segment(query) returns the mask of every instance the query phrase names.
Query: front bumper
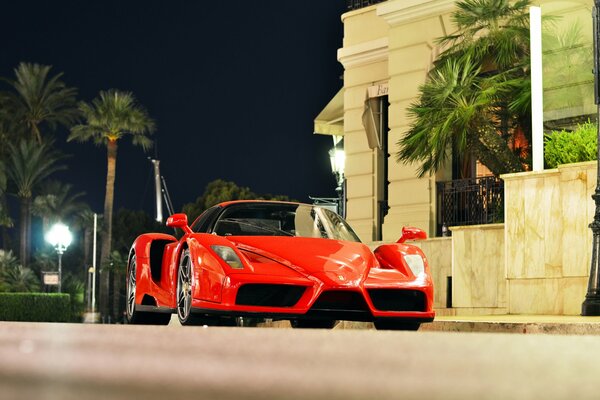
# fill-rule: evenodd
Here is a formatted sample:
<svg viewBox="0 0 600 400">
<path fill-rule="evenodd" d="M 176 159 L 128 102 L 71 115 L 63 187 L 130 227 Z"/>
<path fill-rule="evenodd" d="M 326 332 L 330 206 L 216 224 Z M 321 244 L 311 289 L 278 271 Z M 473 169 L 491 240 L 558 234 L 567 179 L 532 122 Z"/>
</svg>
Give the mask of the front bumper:
<svg viewBox="0 0 600 400">
<path fill-rule="evenodd" d="M 432 322 L 435 316 L 433 308 L 433 287 L 430 279 L 396 282 L 366 281 L 360 282 L 348 282 L 338 285 L 327 285 L 315 278 L 296 277 L 292 278 L 288 277 L 275 279 L 271 276 L 262 276 L 254 274 L 232 274 L 224 281 L 221 304 L 194 299 L 192 303 L 192 312 L 210 315 L 252 317 L 278 319 L 328 319 L 369 322 L 384 319 L 400 320 L 409 322 Z M 256 287 L 256 293 L 249 293 L 251 287 Z M 239 295 L 245 292 L 244 296 Z"/>
</svg>

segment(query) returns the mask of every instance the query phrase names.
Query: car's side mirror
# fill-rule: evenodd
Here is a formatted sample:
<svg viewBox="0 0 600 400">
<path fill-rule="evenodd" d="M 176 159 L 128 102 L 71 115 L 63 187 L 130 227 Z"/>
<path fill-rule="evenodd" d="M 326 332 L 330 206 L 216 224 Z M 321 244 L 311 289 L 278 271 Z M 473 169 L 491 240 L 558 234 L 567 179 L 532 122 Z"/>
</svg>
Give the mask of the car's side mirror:
<svg viewBox="0 0 600 400">
<path fill-rule="evenodd" d="M 399 243 L 403 243 L 408 240 L 422 240 L 427 239 L 427 235 L 426 232 L 419 228 L 413 227 L 403 227 L 402 231 L 402 235 L 398 241 L 396 242 Z"/>
<path fill-rule="evenodd" d="M 183 213 L 172 214 L 167 220 L 165 224 L 169 227 L 182 229 L 185 233 L 192 233 L 192 231 L 189 227 L 188 224 L 187 215 Z"/>
</svg>

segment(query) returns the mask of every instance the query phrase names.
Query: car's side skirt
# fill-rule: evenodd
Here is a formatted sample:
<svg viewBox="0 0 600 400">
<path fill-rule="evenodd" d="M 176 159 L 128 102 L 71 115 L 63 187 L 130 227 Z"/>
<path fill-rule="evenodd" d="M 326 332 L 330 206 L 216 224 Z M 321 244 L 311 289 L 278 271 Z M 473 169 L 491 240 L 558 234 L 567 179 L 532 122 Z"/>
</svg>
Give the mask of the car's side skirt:
<svg viewBox="0 0 600 400">
<path fill-rule="evenodd" d="M 142 305 L 136 304 L 135 309 L 136 311 L 145 312 L 165 313 L 169 313 L 171 314 L 176 312 L 176 308 L 164 307 L 160 307 L 148 305 Z"/>
</svg>

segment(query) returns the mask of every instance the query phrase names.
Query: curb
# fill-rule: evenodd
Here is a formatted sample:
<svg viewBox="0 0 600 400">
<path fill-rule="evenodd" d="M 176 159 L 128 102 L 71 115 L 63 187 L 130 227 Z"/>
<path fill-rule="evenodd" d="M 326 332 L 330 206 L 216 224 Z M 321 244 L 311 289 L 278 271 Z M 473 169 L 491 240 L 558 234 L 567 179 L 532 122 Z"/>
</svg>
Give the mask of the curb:
<svg viewBox="0 0 600 400">
<path fill-rule="evenodd" d="M 503 333 L 526 334 L 541 334 L 564 335 L 600 335 L 600 323 L 539 323 L 533 322 L 529 323 L 525 322 L 493 322 L 471 321 L 435 321 L 431 323 L 421 325 L 420 331 L 441 332 L 470 332 Z"/>
</svg>

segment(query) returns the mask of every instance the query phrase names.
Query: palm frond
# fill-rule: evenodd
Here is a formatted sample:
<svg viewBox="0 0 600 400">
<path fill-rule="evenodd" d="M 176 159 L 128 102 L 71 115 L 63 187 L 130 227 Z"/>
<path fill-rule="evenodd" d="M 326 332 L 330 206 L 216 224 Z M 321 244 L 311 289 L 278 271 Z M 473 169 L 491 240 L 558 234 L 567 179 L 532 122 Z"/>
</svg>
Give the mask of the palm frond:
<svg viewBox="0 0 600 400">
<path fill-rule="evenodd" d="M 81 124 L 75 125 L 71 130 L 68 140 L 85 141 L 93 140 L 97 144 L 105 144 L 110 140 L 118 140 L 127 135 L 133 136 L 133 143 L 141 146 L 146 150 L 152 142 L 146 137 L 155 131 L 155 123 L 149 116 L 146 110 L 138 104 L 132 93 L 111 89 L 107 91 L 101 91 L 98 96 L 91 103 L 81 102 L 79 108 L 85 121 Z"/>
</svg>

